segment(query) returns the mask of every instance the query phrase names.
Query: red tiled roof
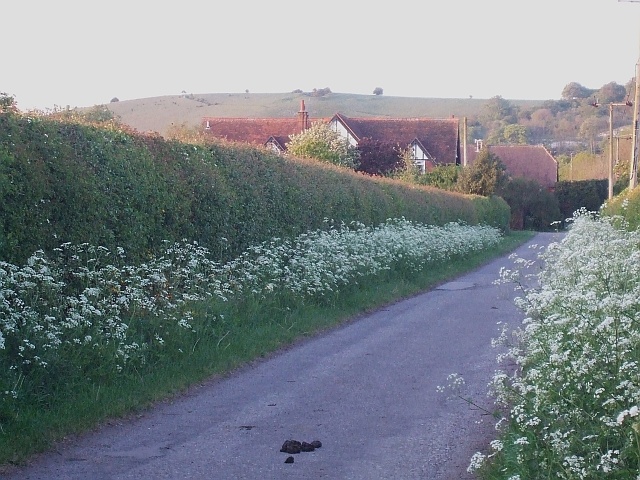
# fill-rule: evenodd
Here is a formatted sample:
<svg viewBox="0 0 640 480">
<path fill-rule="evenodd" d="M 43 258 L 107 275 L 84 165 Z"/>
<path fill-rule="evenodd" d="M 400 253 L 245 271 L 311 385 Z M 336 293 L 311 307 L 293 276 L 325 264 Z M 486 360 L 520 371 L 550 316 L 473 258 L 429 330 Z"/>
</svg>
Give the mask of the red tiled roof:
<svg viewBox="0 0 640 480">
<path fill-rule="evenodd" d="M 545 147 L 541 145 L 492 145 L 487 147 L 491 153 L 499 157 L 506 167 L 508 174 L 512 177 L 520 177 L 536 181 L 546 188 L 554 187 L 557 182 L 557 162 Z M 471 165 L 478 154 L 475 146 L 467 145 L 467 163 Z"/>
<path fill-rule="evenodd" d="M 364 137 L 398 144 L 404 148 L 416 141 L 435 159 L 435 163 L 455 163 L 459 157 L 458 127 L 459 119 L 403 118 L 398 119 L 380 118 L 351 118 L 337 113 L 333 119 L 338 118 L 359 142 Z M 302 129 L 302 120 L 299 116 L 288 118 L 228 118 L 204 117 L 202 123 L 205 131 L 212 136 L 230 141 L 250 143 L 256 145 L 264 145 L 272 139 L 282 146 L 289 142 L 289 135 L 301 133 Z M 329 123 L 332 119 L 323 118 L 308 119 L 308 124 L 319 122 Z"/>
<path fill-rule="evenodd" d="M 268 140 L 272 136 L 282 144 L 287 143 L 291 134 L 296 134 L 301 132 L 301 121 L 299 117 L 287 118 L 251 118 L 205 117 L 202 122 L 205 132 L 215 137 L 230 141 L 239 142 L 244 142 L 256 145 L 264 145 Z M 325 119 L 309 119 L 312 123 L 319 120 L 327 121 Z"/>
<path fill-rule="evenodd" d="M 406 147 L 417 140 L 428 152 L 434 158 L 436 163 L 455 163 L 459 157 L 458 144 L 459 119 L 455 118 L 447 119 L 417 118 L 351 118 L 337 113 L 333 118 L 339 120 L 347 127 L 358 141 L 365 137 L 390 142 L 397 143 L 402 147 Z"/>
</svg>

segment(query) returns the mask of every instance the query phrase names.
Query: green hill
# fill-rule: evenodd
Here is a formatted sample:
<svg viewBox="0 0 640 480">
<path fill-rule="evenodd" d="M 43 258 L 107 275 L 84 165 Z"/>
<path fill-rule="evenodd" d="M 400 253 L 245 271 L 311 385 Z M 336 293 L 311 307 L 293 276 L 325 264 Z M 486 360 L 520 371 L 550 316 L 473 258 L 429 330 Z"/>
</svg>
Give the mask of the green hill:
<svg viewBox="0 0 640 480">
<path fill-rule="evenodd" d="M 447 118 L 452 116 L 461 117 L 474 117 L 479 113 L 488 100 L 471 98 L 463 99 L 453 99 L 402 97 L 333 93 L 322 96 L 314 96 L 309 93 L 210 93 L 206 94 L 190 94 L 144 98 L 109 103 L 107 107 L 117 115 L 123 123 L 143 132 L 154 131 L 164 135 L 171 125 L 198 126 L 203 117 L 243 117 L 256 118 L 291 117 L 296 115 L 303 99 L 310 117 L 330 117 L 339 112 L 347 116 L 360 117 L 384 117 L 399 118 L 414 117 Z M 540 106 L 544 101 L 524 100 L 509 100 L 515 105 L 526 108 Z"/>
</svg>

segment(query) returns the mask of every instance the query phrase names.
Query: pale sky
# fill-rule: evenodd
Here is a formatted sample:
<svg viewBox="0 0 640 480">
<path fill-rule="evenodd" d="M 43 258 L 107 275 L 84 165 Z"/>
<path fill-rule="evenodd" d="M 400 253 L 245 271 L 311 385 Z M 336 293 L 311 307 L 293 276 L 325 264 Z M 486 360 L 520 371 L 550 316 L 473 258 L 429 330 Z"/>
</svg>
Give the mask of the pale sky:
<svg viewBox="0 0 640 480">
<path fill-rule="evenodd" d="M 21 110 L 92 106 L 109 102 L 114 96 L 122 100 L 186 93 L 279 93 L 328 87 L 335 93 L 371 94 L 379 86 L 387 96 L 438 98 L 489 98 L 499 95 L 506 99 L 558 100 L 565 85 L 574 81 L 594 90 L 611 81 L 624 85 L 633 77 L 640 52 L 640 1 L 596 0 L 360 0 L 183 0 L 179 1 L 117 0 L 6 0 L 0 8 L 0 91 L 14 96 Z"/>
</svg>

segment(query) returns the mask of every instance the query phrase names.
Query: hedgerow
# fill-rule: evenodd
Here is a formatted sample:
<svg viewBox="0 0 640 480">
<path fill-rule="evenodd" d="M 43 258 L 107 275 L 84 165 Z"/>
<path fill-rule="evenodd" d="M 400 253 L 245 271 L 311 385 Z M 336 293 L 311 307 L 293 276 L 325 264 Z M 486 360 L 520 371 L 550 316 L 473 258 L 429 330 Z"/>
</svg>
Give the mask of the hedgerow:
<svg viewBox="0 0 640 480">
<path fill-rule="evenodd" d="M 443 225 L 451 221 L 489 225 L 508 230 L 509 208 L 501 199 L 466 196 L 425 187 L 411 186 L 395 180 L 374 178 L 315 161 L 281 157 L 263 150 L 244 146 L 205 142 L 188 143 L 164 139 L 156 134 L 142 134 L 111 121 L 96 125 L 13 112 L 0 113 L 0 260 L 23 264 L 35 250 L 51 253 L 63 243 L 99 245 L 109 249 L 124 248 L 131 262 L 143 261 L 161 252 L 164 241 L 194 240 L 212 252 L 219 261 L 233 258 L 249 247 L 273 237 L 289 237 L 323 227 L 325 218 L 347 223 L 357 221 L 367 225 L 378 225 L 390 218 L 402 217 L 425 224 Z"/>
</svg>

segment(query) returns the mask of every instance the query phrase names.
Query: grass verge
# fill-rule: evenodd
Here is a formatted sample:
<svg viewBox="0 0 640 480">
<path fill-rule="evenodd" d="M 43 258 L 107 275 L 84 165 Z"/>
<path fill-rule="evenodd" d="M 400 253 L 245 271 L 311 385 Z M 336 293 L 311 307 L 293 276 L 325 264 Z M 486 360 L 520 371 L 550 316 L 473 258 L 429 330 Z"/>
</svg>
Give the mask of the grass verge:
<svg viewBox="0 0 640 480">
<path fill-rule="evenodd" d="M 200 337 L 187 354 L 177 358 L 162 359 L 139 375 L 123 376 L 108 384 L 93 383 L 33 406 L 25 405 L 19 416 L 0 432 L 0 465 L 22 464 L 33 454 L 47 450 L 66 437 L 93 429 L 109 419 L 134 415 L 150 407 L 156 402 L 182 393 L 190 386 L 215 376 L 230 374 L 241 366 L 276 353 L 280 349 L 354 319 L 359 315 L 411 296 L 472 270 L 512 250 L 532 238 L 534 232 L 511 232 L 497 246 L 409 275 L 391 271 L 346 289 L 319 303 L 285 304 L 276 300 L 264 305 L 247 301 L 235 306 L 233 321 L 220 321 L 217 334 Z M 216 314 L 204 303 L 198 315 Z"/>
</svg>

